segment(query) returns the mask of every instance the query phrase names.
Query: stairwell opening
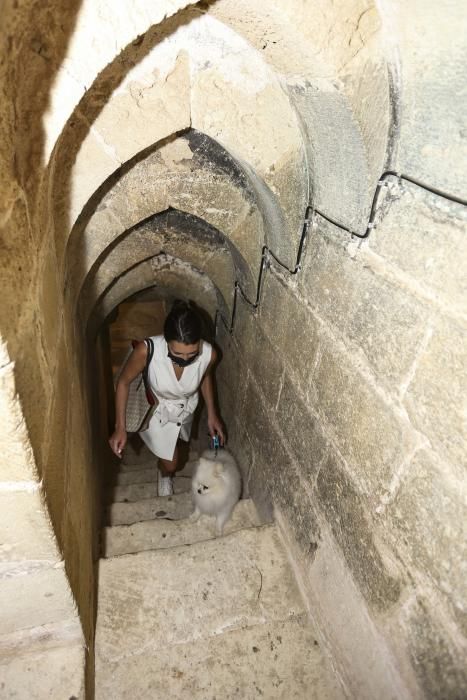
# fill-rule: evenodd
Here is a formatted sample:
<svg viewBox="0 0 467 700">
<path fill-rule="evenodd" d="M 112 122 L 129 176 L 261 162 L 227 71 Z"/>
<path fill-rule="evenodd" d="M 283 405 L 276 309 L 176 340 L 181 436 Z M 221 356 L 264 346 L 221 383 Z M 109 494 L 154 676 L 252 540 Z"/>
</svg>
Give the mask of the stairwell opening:
<svg viewBox="0 0 467 700">
<path fill-rule="evenodd" d="M 217 372 L 219 398 L 232 449 L 242 468 L 246 487 L 263 519 L 274 517 L 317 630 L 302 643 L 329 650 L 335 673 L 351 697 L 458 698 L 465 696 L 465 578 L 463 564 L 465 428 L 462 407 L 465 394 L 465 173 L 458 157 L 462 141 L 461 36 L 457 29 L 464 6 L 433 5 L 320 1 L 311 6 L 292 0 L 282 8 L 264 0 L 150 3 L 114 8 L 97 1 L 42 6 L 6 0 L 0 34 L 9 51 L 0 67 L 2 133 L 0 185 L 4 303 L 0 307 L 2 442 L 5 452 L 0 480 L 1 518 L 2 669 L 8 694 L 26 697 L 93 696 L 101 499 L 106 465 L 111 468 L 106 440 L 112 420 L 111 345 L 104 324 L 135 295 L 141 304 L 182 296 L 197 298 L 215 322 L 223 359 Z M 127 677 L 139 678 L 140 658 Z M 297 592 L 285 567 L 284 580 Z M 36 667 L 48 669 L 38 680 Z M 279 552 L 269 540 L 267 552 Z"/>
</svg>

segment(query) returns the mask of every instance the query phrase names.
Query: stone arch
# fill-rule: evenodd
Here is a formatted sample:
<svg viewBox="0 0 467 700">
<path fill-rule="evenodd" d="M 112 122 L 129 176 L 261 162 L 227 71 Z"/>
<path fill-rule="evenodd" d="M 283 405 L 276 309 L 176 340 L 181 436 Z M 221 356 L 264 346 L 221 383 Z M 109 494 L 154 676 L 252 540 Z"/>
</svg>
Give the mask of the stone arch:
<svg viewBox="0 0 467 700">
<path fill-rule="evenodd" d="M 161 254 L 138 263 L 124 272 L 117 280 L 106 289 L 94 307 L 87 326 L 87 338 L 92 341 L 100 326 L 116 307 L 126 299 L 141 291 L 151 288 L 160 288 L 160 299 L 171 297 L 184 297 L 191 298 L 199 306 L 209 313 L 213 319 L 218 308 L 225 311 L 225 305 L 222 295 L 206 274 L 185 261 L 166 254 Z"/>
<path fill-rule="evenodd" d="M 242 278 L 246 266 L 236 250 L 221 233 L 202 220 L 177 210 L 167 210 L 150 218 L 123 234 L 117 245 L 108 247 L 88 274 L 81 290 L 79 301 L 79 315 L 84 325 L 94 306 L 113 280 L 117 279 L 129 269 L 158 254 L 165 253 L 176 258 L 180 258 L 208 275 L 220 292 L 225 307 L 232 312 L 233 293 L 236 276 Z"/>
<path fill-rule="evenodd" d="M 248 32 L 236 13 L 234 19 L 228 2 L 219 2 L 200 13 L 198 8 L 187 8 L 155 32 L 134 45 L 126 45 L 125 58 L 110 64 L 92 84 L 64 132 L 54 157 L 57 173 L 63 171 L 66 161 L 60 162 L 60 152 L 73 155 L 73 142 L 80 144 L 81 174 L 70 188 L 80 191 L 79 179 L 87 188 L 71 206 L 75 218 L 99 181 L 141 148 L 149 147 L 155 136 L 152 132 L 146 141 L 123 145 L 123 151 L 115 157 L 106 146 L 104 121 L 114 121 L 122 102 L 137 123 L 145 93 L 158 89 L 150 70 L 150 50 L 173 55 L 163 82 L 167 95 L 161 102 L 172 109 L 169 120 L 177 128 L 185 128 L 190 124 L 214 137 L 256 173 L 274 193 L 280 204 L 289 233 L 298 238 L 306 205 L 310 199 L 310 186 L 316 190 L 315 201 L 320 209 L 358 229 L 366 219 L 375 182 L 384 161 L 389 120 L 388 85 L 380 76 L 385 72 L 376 69 L 383 60 L 377 46 L 378 18 L 374 10 L 361 14 L 356 3 L 348 10 L 348 17 L 341 28 L 350 50 L 338 52 L 339 42 L 334 36 L 326 50 L 318 36 L 305 36 L 308 32 L 284 29 L 280 14 L 270 10 L 266 15 L 257 3 L 247 14 L 257 20 L 264 19 L 265 33 L 277 37 L 260 45 L 259 38 Z M 253 89 L 256 104 L 264 106 L 262 119 L 258 106 L 238 120 L 238 99 L 230 82 L 209 67 L 197 65 L 187 46 L 187 33 L 197 36 L 196 23 L 219 33 L 226 47 L 239 41 L 267 84 L 273 85 L 273 91 Z M 93 141 L 100 155 L 102 171 L 90 177 L 90 161 Z M 307 79 L 297 74 L 298 58 L 297 45 L 308 47 L 301 56 Z M 373 103 L 369 118 L 363 119 L 358 108 L 362 101 Z M 278 234 L 279 247 L 276 252 L 291 264 L 291 250 L 280 249 L 284 237 Z M 217 94 L 223 109 L 212 108 L 205 97 Z M 322 19 L 330 23 L 334 12 L 322 2 Z M 279 53 L 269 48 L 279 43 L 289 59 L 279 59 Z M 138 88 L 130 76 L 133 69 L 142 81 Z M 59 236 L 68 225 L 58 216 Z M 312 144 L 305 155 L 303 135 Z M 317 59 L 317 45 L 327 60 Z M 167 135 L 167 129 L 160 127 L 159 138 Z M 288 125 L 284 133 L 277 131 L 281 125 Z M 242 93 L 244 110 L 248 96 Z M 284 233 L 281 221 L 276 233 Z M 83 139 L 87 134 L 90 140 L 85 147 Z M 270 116 L 272 109 L 277 117 L 271 121 Z M 308 176 L 303 178 L 308 159 Z M 354 46 L 359 31 L 358 48 Z M 103 133 L 99 135 L 99 118 Z M 291 178 L 295 186 L 288 188 Z M 126 89 L 128 101 L 123 98 Z"/>
<path fill-rule="evenodd" d="M 92 194 L 108 176 L 138 153 L 177 130 L 185 129 L 191 125 L 219 140 L 222 131 L 230 133 L 229 146 L 237 159 L 250 165 L 250 170 L 266 180 L 279 202 L 285 191 L 284 184 L 292 176 L 295 182 L 295 194 L 301 201 L 297 207 L 282 205 L 283 217 L 291 231 L 299 233 L 303 211 L 308 200 L 306 169 L 301 132 L 291 104 L 274 72 L 264 64 L 261 55 L 227 27 L 221 28 L 221 24 L 190 9 L 184 23 L 177 30 L 166 27 L 166 44 L 157 44 L 147 56 L 131 55 L 131 62 L 141 60 L 126 76 L 127 65 L 117 60 L 113 69 L 121 71 L 121 83 L 111 95 L 106 93 L 107 103 L 96 107 L 101 92 L 107 88 L 100 77 L 90 88 L 70 119 L 57 145 L 54 160 L 57 174 L 54 189 L 62 193 L 57 197 L 58 237 L 62 236 L 73 223 Z M 231 57 L 237 55 L 238 70 L 243 75 L 254 67 L 258 80 L 254 93 L 250 87 L 234 97 L 232 75 L 229 82 L 225 77 L 222 86 L 223 110 L 215 123 L 206 119 L 197 105 L 198 118 L 195 113 L 192 92 L 193 76 L 202 69 L 194 62 L 196 22 L 207 26 L 204 33 L 221 32 L 222 36 L 207 36 L 212 50 L 216 50 L 214 39 L 218 42 L 219 61 L 226 51 Z M 137 129 L 115 129 L 113 125 L 122 121 L 138 125 L 142 115 L 153 128 Z M 273 103 L 278 117 L 274 125 L 266 126 L 269 112 Z M 63 216 L 63 202 L 71 207 L 72 214 L 69 222 Z M 59 173 L 70 170 L 70 182 L 62 182 Z M 280 161 L 287 162 L 287 173 L 277 173 Z M 238 121 L 238 99 L 243 100 L 244 113 Z M 243 131 L 238 140 L 231 137 L 240 127 Z M 158 65 L 159 77 L 154 76 L 154 65 Z M 163 116 L 154 121 L 154 112 Z M 242 51 L 236 46 L 240 41 Z M 228 43 L 235 43 L 234 49 Z"/>
<path fill-rule="evenodd" d="M 227 152 L 210 139 L 196 132 L 190 132 L 171 141 L 164 141 L 161 147 L 126 171 L 115 183 L 109 183 L 107 194 L 103 196 L 98 205 L 93 205 L 93 212 L 85 226 L 80 221 L 71 234 L 67 254 L 70 263 L 67 275 L 67 289 L 73 300 L 77 297 L 86 276 L 107 247 L 115 245 L 125 232 L 136 224 L 168 208 L 178 209 L 193 217 L 192 222 L 201 219 L 210 227 L 222 232 L 231 249 L 238 252 L 233 256 L 241 281 L 253 296 L 260 263 L 262 245 L 268 240 L 265 220 L 257 202 L 257 193 L 245 171 Z"/>
</svg>

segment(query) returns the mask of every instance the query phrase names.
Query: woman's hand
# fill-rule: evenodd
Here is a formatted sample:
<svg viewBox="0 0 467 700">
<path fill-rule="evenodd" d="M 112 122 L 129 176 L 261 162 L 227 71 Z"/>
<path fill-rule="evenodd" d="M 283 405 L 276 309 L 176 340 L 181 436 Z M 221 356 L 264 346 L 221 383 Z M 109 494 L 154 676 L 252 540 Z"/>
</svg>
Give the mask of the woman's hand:
<svg viewBox="0 0 467 700">
<path fill-rule="evenodd" d="M 117 428 L 110 438 L 109 440 L 109 444 L 114 454 L 120 458 L 122 457 L 122 452 L 126 444 L 127 440 L 127 431 L 123 428 Z"/>
<path fill-rule="evenodd" d="M 225 436 L 224 427 L 222 422 L 216 414 L 212 414 L 211 416 L 208 416 L 208 429 L 209 433 L 213 438 L 216 434 L 219 436 L 220 444 L 224 446 L 225 440 Z"/>
</svg>

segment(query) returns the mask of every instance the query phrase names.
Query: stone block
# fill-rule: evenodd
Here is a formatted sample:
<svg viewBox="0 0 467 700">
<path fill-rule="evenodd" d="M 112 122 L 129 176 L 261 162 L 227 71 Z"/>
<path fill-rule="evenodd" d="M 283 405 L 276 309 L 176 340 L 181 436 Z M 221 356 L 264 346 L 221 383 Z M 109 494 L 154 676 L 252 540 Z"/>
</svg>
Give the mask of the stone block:
<svg viewBox="0 0 467 700">
<path fill-rule="evenodd" d="M 291 450 L 294 454 L 298 464 L 305 478 L 313 482 L 319 468 L 327 453 L 328 445 L 317 417 L 310 412 L 307 406 L 300 396 L 296 387 L 291 381 L 288 374 L 284 374 L 282 388 L 277 409 L 277 422 Z"/>
<path fill-rule="evenodd" d="M 1 360 L 2 368 L 0 372 L 0 412 L 1 422 L 0 441 L 2 453 L 2 459 L 0 463 L 0 481 L 8 482 L 17 481 L 34 481 L 36 477 L 36 472 L 33 454 L 29 440 L 21 405 L 16 393 L 15 375 L 14 364 L 10 362 L 6 347 L 1 345 Z"/>
<path fill-rule="evenodd" d="M 17 352 L 13 355 L 15 363 L 15 379 L 17 392 L 20 402 L 24 420 L 23 427 L 27 427 L 27 439 L 33 451 L 35 464 L 40 475 L 43 464 L 43 457 L 44 435 L 48 430 L 47 416 L 52 390 L 52 384 L 49 369 L 45 364 L 42 346 L 42 329 L 37 315 L 31 317 L 24 333 L 18 332 L 15 339 L 19 346 Z"/>
<path fill-rule="evenodd" d="M 51 567 L 41 568 L 26 574 L 13 576 L 2 580 L 2 584 L 0 588 L 0 627 L 4 635 L 28 628 L 76 619 L 77 614 L 67 578 L 63 566 Z"/>
<path fill-rule="evenodd" d="M 84 644 L 62 644 L 56 647 L 35 651 L 23 651 L 10 655 L 0 656 L 0 696 L 5 700 L 24 698 L 31 700 L 43 700 L 47 698 L 63 698 L 81 700 L 85 697 L 84 680 L 85 657 Z"/>
<path fill-rule="evenodd" d="M 255 455 L 254 465 L 250 474 L 249 487 L 251 495 L 261 513 L 266 512 L 268 503 L 272 502 L 278 506 L 286 519 L 291 523 L 295 538 L 305 553 L 309 555 L 314 553 L 319 537 L 319 528 L 312 505 L 309 486 L 306 475 L 302 473 L 300 461 L 296 465 L 286 448 L 282 437 L 272 419 L 273 411 L 269 415 L 260 395 L 251 385 L 247 402 L 246 422 L 248 433 Z"/>
<path fill-rule="evenodd" d="M 212 134 L 232 153 L 242 162 L 250 163 L 259 176 L 259 187 L 267 183 L 270 208 L 281 208 L 286 241 L 296 239 L 298 230 L 297 219 L 304 210 L 307 196 L 307 179 L 304 175 L 302 135 L 287 94 L 264 73 L 264 64 L 258 60 L 258 54 L 244 46 L 241 52 L 218 57 L 214 64 L 205 65 L 202 70 L 196 72 L 192 80 L 191 106 L 192 112 L 192 122 L 201 131 Z M 266 133 L 263 127 L 271 110 L 275 113 L 274 128 Z M 243 77 L 242 84 L 232 78 L 232 70 Z M 232 114 L 242 114 L 241 118 L 232 122 Z M 234 62 L 227 68 L 226 60 Z M 283 249 L 288 245 L 283 241 Z M 288 164 L 287 173 L 283 172 Z"/>
<path fill-rule="evenodd" d="M 247 303 L 239 293 L 237 299 L 236 313 L 234 323 L 233 337 L 243 360 L 246 361 L 254 345 L 254 338 L 257 325 L 257 314 Z"/>
<path fill-rule="evenodd" d="M 305 174 L 308 170 L 303 144 L 297 144 L 297 148 L 289 150 L 285 159 L 281 161 L 280 166 L 270 170 L 266 175 L 266 180 L 272 183 L 275 192 L 280 192 L 281 208 L 289 226 L 288 235 L 284 235 L 282 226 L 268 226 L 268 246 L 289 270 L 294 268 L 307 205 L 309 194 Z"/>
<path fill-rule="evenodd" d="M 129 525 L 112 526 L 103 529 L 103 554 L 106 558 L 150 550 L 168 549 L 179 546 L 189 546 L 197 542 L 208 541 L 216 538 L 215 517 L 201 516 L 195 523 L 186 518 L 171 522 L 167 520 L 155 519 Z M 261 523 L 252 501 L 248 499 L 243 499 L 238 502 L 234 509 L 232 516 L 226 524 L 224 530 L 224 535 L 246 528 L 259 526 Z"/>
<path fill-rule="evenodd" d="M 280 389 L 280 384 L 283 368 L 282 360 L 278 352 L 274 348 L 265 333 L 264 334 L 257 320 L 253 330 L 253 335 L 246 359 L 248 363 L 248 368 L 251 375 L 260 387 L 268 406 L 274 409 L 277 403 Z"/>
<path fill-rule="evenodd" d="M 99 607 L 96 636 L 96 656 L 97 668 L 108 662 L 121 659 L 123 648 L 128 656 L 165 649 L 170 645 L 209 639 L 227 629 L 232 630 L 268 621 L 288 619 L 304 611 L 304 605 L 286 555 L 274 526 L 267 526 L 236 531 L 224 537 L 170 550 L 151 551 L 101 560 L 99 567 Z M 171 600 L 170 615 L 165 605 L 160 605 L 170 591 Z"/>
<path fill-rule="evenodd" d="M 167 76 L 158 71 L 154 71 L 150 84 L 141 82 L 136 79 L 125 80 L 125 87 L 113 96 L 112 103 L 106 105 L 95 121 L 94 127 L 102 136 L 105 142 L 111 143 L 120 162 L 126 162 L 136 154 L 169 135 L 188 127 L 190 123 L 189 90 L 189 62 L 187 54 L 182 51 L 177 57 L 174 67 Z M 159 115 L 157 119 L 152 118 L 155 113 Z"/>
<path fill-rule="evenodd" d="M 39 293 L 39 302 L 42 316 L 43 332 L 43 342 L 48 358 L 49 365 L 53 366 L 55 362 L 55 356 L 57 345 L 57 330 L 60 326 L 60 317 L 62 310 L 59 300 L 61 291 L 61 283 L 57 266 L 57 260 L 54 243 L 53 241 L 46 240 L 43 252 L 42 268 L 39 275 L 40 282 Z"/>
<path fill-rule="evenodd" d="M 241 414 L 243 409 L 247 385 L 247 371 L 246 358 L 234 340 L 229 337 L 229 341 L 225 342 L 222 348 L 222 359 L 216 371 L 216 376 L 219 380 L 218 394 L 222 409 L 225 413 L 224 418 L 227 420 Z"/>
<path fill-rule="evenodd" d="M 116 502 L 111 504 L 106 511 L 106 523 L 111 526 L 128 525 L 158 518 L 172 520 L 176 520 L 187 518 L 193 510 L 191 494 L 190 490 L 183 493 L 168 497 L 157 497 L 150 499 L 145 499 L 134 502 Z"/>
<path fill-rule="evenodd" d="M 31 492 L 12 491 L 8 492 L 0 492 L 0 561 L 3 572 L 7 569 L 15 569 L 15 564 L 26 563 L 31 560 L 30 566 L 33 570 L 39 560 L 44 560 L 54 563 L 60 560 L 59 553 L 45 507 L 38 490 Z"/>
<path fill-rule="evenodd" d="M 416 427 L 426 435 L 440 454 L 446 454 L 447 458 L 455 464 L 467 464 L 467 455 L 465 447 L 467 436 L 467 424 L 465 419 L 467 388 L 467 328 L 448 319 L 442 318 L 436 323 L 431 340 L 420 356 L 413 379 L 408 388 L 405 403 L 410 416 Z"/>
<path fill-rule="evenodd" d="M 265 400 L 254 381 L 251 377 L 248 383 L 246 400 L 245 405 L 244 420 L 247 433 L 250 438 L 254 451 L 269 460 L 276 454 L 281 460 L 289 462 L 291 461 L 289 457 L 282 446 L 282 441 L 272 421 L 272 417 L 275 412 L 275 408 L 268 405 Z"/>
<path fill-rule="evenodd" d="M 372 233 L 369 240 L 370 249 L 404 272 L 411 278 L 444 302 L 460 313 L 464 313 L 467 288 L 465 262 L 467 258 L 467 239 L 465 235 L 467 216 L 465 208 L 458 204 L 452 203 L 430 194 L 415 186 L 404 182 L 401 188 L 392 183 L 390 204 L 384 217 Z"/>
<path fill-rule="evenodd" d="M 348 251 L 350 240 L 349 236 L 332 228 L 329 224 L 320 222 L 318 230 L 311 233 L 303 265 L 303 271 L 299 277 L 299 289 L 320 318 L 334 327 L 343 338 L 347 338 L 358 346 L 378 376 L 382 378 L 389 390 L 396 391 L 398 385 L 410 368 L 423 332 L 428 313 L 427 309 L 412 296 L 375 273 L 361 254 L 351 257 Z"/>
<path fill-rule="evenodd" d="M 282 489 L 278 486 L 278 479 L 283 471 L 290 471 L 292 467 L 291 459 L 284 448 L 280 438 L 271 425 L 271 419 L 254 384 L 251 380 L 248 386 L 244 417 L 244 423 L 254 456 L 254 463 L 249 475 L 248 490 L 262 516 L 270 517 L 272 513 L 272 501 Z"/>
<path fill-rule="evenodd" d="M 111 173 L 120 167 L 121 163 L 113 149 L 109 147 L 98 133 L 89 131 L 85 139 L 80 146 L 73 169 L 73 187 L 70 198 L 69 219 L 67 223 L 69 231 L 89 198 Z"/>
<path fill-rule="evenodd" d="M 411 661 L 423 693 L 423 696 L 432 700 L 464 700 L 467 695 L 467 672 L 465 662 L 465 649 L 460 649 L 452 640 L 448 631 L 441 621 L 436 618 L 436 610 L 430 601 L 426 599 L 420 599 L 408 609 L 404 623 Z"/>
<path fill-rule="evenodd" d="M 312 493 L 306 486 L 300 472 L 292 474 L 284 469 L 279 480 L 279 487 L 274 495 L 274 501 L 281 512 L 283 518 L 287 521 L 302 554 L 310 564 L 313 561 L 321 539 L 321 531 Z"/>
<path fill-rule="evenodd" d="M 373 273 L 364 266 L 359 266 L 355 271 L 353 308 L 350 313 L 346 331 L 348 338 L 355 343 L 364 354 L 377 377 L 391 393 L 396 394 L 400 385 L 409 373 L 423 338 L 430 309 L 408 293 L 393 284 L 388 283 L 384 278 Z"/>
<path fill-rule="evenodd" d="M 353 313 L 354 305 L 358 298 L 359 291 L 356 286 L 356 280 L 362 272 L 362 265 L 355 259 L 351 258 L 347 250 L 347 246 L 350 240 L 350 236 L 344 232 L 338 231 L 330 224 L 318 217 L 316 226 L 311 228 L 302 265 L 302 269 L 298 276 L 298 287 L 302 295 L 321 318 L 330 323 L 342 332 L 346 331 L 350 317 Z"/>
<path fill-rule="evenodd" d="M 318 347 L 318 325 L 316 320 L 303 302 L 291 292 L 291 290 L 272 273 L 267 273 L 264 283 L 262 299 L 260 309 L 260 320 L 265 334 L 277 352 L 287 370 L 301 388 L 304 395 L 308 393 L 315 364 Z"/>
<path fill-rule="evenodd" d="M 116 485 L 123 486 L 141 483 L 149 483 L 157 479 L 157 465 L 155 464 L 146 469 L 134 470 L 118 473 L 113 481 Z"/>
<path fill-rule="evenodd" d="M 123 486 L 115 486 L 107 491 L 108 502 L 126 502 L 130 503 L 142 500 L 155 498 L 158 494 L 157 489 L 157 481 L 155 477 L 154 480 L 150 482 Z"/>
<path fill-rule="evenodd" d="M 160 649 L 155 654 L 146 652 L 102 665 L 97 676 L 96 689 L 96 700 L 131 696 L 133 700 L 145 700 L 150 697 L 177 700 L 189 697 L 193 700 L 205 700 L 212 698 L 250 699 L 256 696 L 279 700 L 340 700 L 343 696 L 326 654 L 320 646 L 307 616 L 298 614 L 292 621 L 266 622 L 239 630 L 223 630 L 212 637 Z"/>
<path fill-rule="evenodd" d="M 66 357 L 64 346 L 60 344 L 57 354 L 57 363 L 54 381 L 54 391 L 49 418 L 49 424 L 54 428 L 46 438 L 47 449 L 45 453 L 45 460 L 43 473 L 44 491 L 47 504 L 53 526 L 61 547 L 63 546 L 62 531 L 65 507 L 65 499 L 67 476 L 66 469 L 68 452 L 67 439 L 69 435 L 70 395 L 69 368 Z"/>
<path fill-rule="evenodd" d="M 436 454 L 422 450 L 415 455 L 393 503 L 388 507 L 387 516 L 390 524 L 389 536 L 395 540 L 400 553 L 406 549 L 411 560 L 419 570 L 432 579 L 449 601 L 459 622 L 467 634 L 467 553 L 466 549 L 467 535 L 467 506 L 463 492 L 463 475 L 446 463 L 441 463 Z"/>
<path fill-rule="evenodd" d="M 374 536 L 374 524 L 368 519 L 369 505 L 365 496 L 359 493 L 346 473 L 343 463 L 331 452 L 319 473 L 317 483 L 317 498 L 336 539 L 341 548 L 348 565 L 361 591 L 371 607 L 377 612 L 386 611 L 398 601 L 402 590 L 402 581 L 387 570 Z"/>
<path fill-rule="evenodd" d="M 228 424 L 228 447 L 234 456 L 240 469 L 242 476 L 242 497 L 245 498 L 249 496 L 248 486 L 250 473 L 252 471 L 255 459 L 255 452 L 252 445 L 247 431 L 247 427 L 243 421 L 242 415 L 239 419 L 233 420 Z"/>
<path fill-rule="evenodd" d="M 465 196 L 465 134 L 463 117 L 467 110 L 467 96 L 463 90 L 464 82 L 463 61 L 465 57 L 465 43 L 462 28 L 466 20 L 465 6 L 461 5 L 455 14 L 446 13 L 447 5 L 437 3 L 424 5 L 424 12 L 418 12 L 418 7 L 403 3 L 398 3 L 393 30 L 401 57 L 400 73 L 399 78 L 403 87 L 399 98 L 402 117 L 398 137 L 398 146 L 393 168 L 399 172 L 411 174 L 423 182 L 460 197 Z"/>
<path fill-rule="evenodd" d="M 398 415 L 395 410 L 367 381 L 352 364 L 352 355 L 342 352 L 330 340 L 323 337 L 321 341 L 321 358 L 315 374 L 316 404 L 320 415 L 325 417 L 332 438 L 343 456 L 350 464 L 363 489 L 376 494 L 387 487 L 392 475 L 407 453 L 415 445 L 416 437 L 409 423 Z"/>
<path fill-rule="evenodd" d="M 387 623 L 399 607 L 384 616 L 384 621 L 378 616 L 369 615 L 369 607 L 359 588 L 358 583 L 329 527 L 323 523 L 323 515 L 319 518 L 322 523 L 320 541 L 311 566 L 302 558 L 292 552 L 304 586 L 304 593 L 313 617 L 324 632 L 334 661 L 341 659 L 343 663 L 339 670 L 342 674 L 347 697 L 362 700 L 407 700 L 421 697 L 412 678 L 413 673 L 409 670 L 410 685 L 401 675 L 404 671 L 394 657 L 395 638 L 399 641 L 400 635 L 388 630 Z M 404 650 L 404 668 L 410 667 L 406 660 L 407 654 Z M 286 533 L 287 543 L 291 541 L 292 533 Z"/>
</svg>

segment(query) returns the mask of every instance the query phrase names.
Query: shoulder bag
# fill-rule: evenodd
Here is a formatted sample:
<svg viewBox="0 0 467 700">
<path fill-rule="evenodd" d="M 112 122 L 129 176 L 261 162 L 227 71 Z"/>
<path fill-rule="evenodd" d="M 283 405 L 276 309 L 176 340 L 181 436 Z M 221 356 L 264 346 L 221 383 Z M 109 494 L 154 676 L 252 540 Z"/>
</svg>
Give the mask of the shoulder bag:
<svg viewBox="0 0 467 700">
<path fill-rule="evenodd" d="M 148 377 L 148 369 L 154 353 L 154 346 L 151 337 L 144 340 L 148 348 L 146 364 L 144 368 L 129 385 L 129 390 L 126 408 L 126 430 L 131 433 L 142 432 L 147 429 L 151 418 L 159 403 L 157 398 L 150 389 Z M 128 352 L 116 378 L 117 382 L 134 348 L 138 345 L 138 341 L 133 340 Z"/>
</svg>

